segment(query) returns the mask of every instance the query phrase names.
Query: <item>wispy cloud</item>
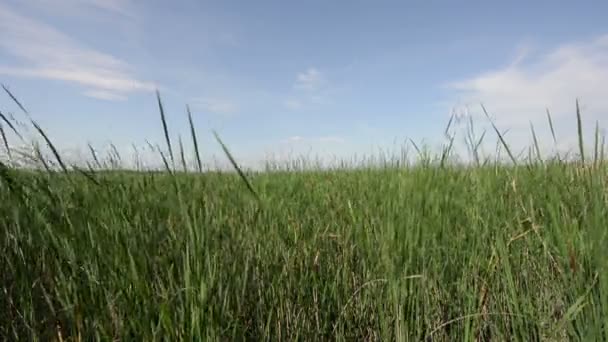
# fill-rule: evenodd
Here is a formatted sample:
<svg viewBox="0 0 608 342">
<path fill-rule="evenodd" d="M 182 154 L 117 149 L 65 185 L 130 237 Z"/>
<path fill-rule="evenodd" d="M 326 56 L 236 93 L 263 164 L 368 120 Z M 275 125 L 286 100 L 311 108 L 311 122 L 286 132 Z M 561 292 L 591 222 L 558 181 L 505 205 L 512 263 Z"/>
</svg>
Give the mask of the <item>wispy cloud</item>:
<svg viewBox="0 0 608 342">
<path fill-rule="evenodd" d="M 82 93 L 86 96 L 102 100 L 113 101 L 123 101 L 127 99 L 127 97 L 119 94 L 114 93 L 109 91 L 99 90 L 89 90 Z"/>
<path fill-rule="evenodd" d="M 454 95 L 464 104 L 456 113 L 477 118 L 484 118 L 479 104 L 483 103 L 501 129 L 510 130 L 509 136 L 516 146 L 528 145 L 530 136 L 529 123 L 537 127 L 547 127 L 546 109 L 550 109 L 555 125 L 563 132 L 567 130 L 567 135 L 562 137 L 563 144 L 574 140 L 572 135 L 577 133 L 572 127 L 575 122 L 575 102 L 577 98 L 581 101 L 584 119 L 589 123 L 604 118 L 608 108 L 608 98 L 604 89 L 608 81 L 608 34 L 588 41 L 564 44 L 543 53 L 530 56 L 530 48 L 520 49 L 513 60 L 507 66 L 490 71 L 486 71 L 472 77 L 448 84 Z M 549 131 L 545 129 L 543 133 L 545 140 Z"/>
<path fill-rule="evenodd" d="M 608 110 L 608 97 L 605 93 L 605 86 L 608 82 L 608 34 L 592 41 L 562 45 L 533 59 L 519 53 L 515 61 L 506 67 L 482 73 L 471 78 L 449 84 L 466 103 L 476 104 L 483 102 L 496 116 L 502 123 L 510 125 L 528 124 L 528 120 L 546 116 L 545 109 L 549 107 L 555 116 L 572 115 L 575 98 L 580 98 L 586 105 L 591 116 Z"/>
<path fill-rule="evenodd" d="M 123 61 L 109 54 L 97 51 L 81 44 L 65 34 L 51 26 L 37 20 L 23 16 L 4 5 L 0 5 L 0 31 L 4 32 L 0 43 L 0 50 L 16 58 L 20 64 L 9 65 L 0 63 L 0 74 L 17 77 L 34 78 L 63 81 L 84 86 L 83 95 L 100 98 L 100 94 L 114 94 L 110 96 L 102 96 L 109 100 L 114 100 L 126 97 L 129 93 L 151 91 L 155 89 L 155 84 L 138 79 L 129 72 L 129 65 Z"/>
</svg>

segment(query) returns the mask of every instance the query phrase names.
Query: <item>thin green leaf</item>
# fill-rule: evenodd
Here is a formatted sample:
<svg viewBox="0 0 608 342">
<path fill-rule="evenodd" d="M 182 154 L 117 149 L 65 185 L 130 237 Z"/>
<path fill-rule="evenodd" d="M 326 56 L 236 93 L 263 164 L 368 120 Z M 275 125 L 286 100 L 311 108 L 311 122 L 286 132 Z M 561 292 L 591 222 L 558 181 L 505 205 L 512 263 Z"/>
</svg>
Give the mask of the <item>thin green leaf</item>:
<svg viewBox="0 0 608 342">
<path fill-rule="evenodd" d="M 256 199 L 259 202 L 261 202 L 261 199 L 239 166 L 228 149 L 222 141 L 217 133 L 218 132 L 213 131 L 215 138 L 228 158 L 234 168 L 237 172 L 240 177 L 243 181 L 250 192 Z"/>
<path fill-rule="evenodd" d="M 29 116 L 29 113 L 21 103 L 12 93 L 3 83 L 2 86 L 2 87 L 4 90 L 9 96 L 18 106 L 25 114 Z"/>
<path fill-rule="evenodd" d="M 14 126 L 10 120 L 0 111 L 0 117 L 22 141 L 24 140 L 22 136 Z"/>
<path fill-rule="evenodd" d="M 577 127 L 578 135 L 579 148 L 580 156 L 582 164 L 585 164 L 585 156 L 584 147 L 583 134 L 582 121 L 580 108 L 579 104 L 579 100 L 577 98 L 576 103 Z"/>
<path fill-rule="evenodd" d="M 12 156 L 10 147 L 8 143 L 8 139 L 7 138 L 2 124 L 0 122 L 0 135 L 2 139 L 9 158 L 10 159 L 12 159 Z"/>
<path fill-rule="evenodd" d="M 32 120 L 31 122 L 35 128 L 40 134 L 46 142 L 63 171 L 66 173 L 69 171 L 63 162 L 58 151 L 53 144 L 49 138 L 42 129 L 36 122 Z"/>
<path fill-rule="evenodd" d="M 198 142 L 195 130 L 191 113 L 189 106 L 187 106 L 187 108 L 189 123 L 194 149 L 195 156 L 197 163 L 198 171 L 202 173 L 202 165 L 199 150 Z"/>
<path fill-rule="evenodd" d="M 158 103 L 164 134 L 170 157 L 172 164 L 173 166 L 174 164 L 174 158 L 168 128 L 166 117 L 163 105 L 161 99 L 160 94 L 158 90 L 156 90 L 157 101 Z"/>
<path fill-rule="evenodd" d="M 513 154 L 512 154 L 511 150 L 500 132 L 490 117 L 484 105 L 482 103 L 481 105 L 482 109 L 485 115 L 490 122 L 497 135 L 498 135 L 499 139 L 506 151 L 514 165 L 518 165 L 517 161 Z"/>
</svg>

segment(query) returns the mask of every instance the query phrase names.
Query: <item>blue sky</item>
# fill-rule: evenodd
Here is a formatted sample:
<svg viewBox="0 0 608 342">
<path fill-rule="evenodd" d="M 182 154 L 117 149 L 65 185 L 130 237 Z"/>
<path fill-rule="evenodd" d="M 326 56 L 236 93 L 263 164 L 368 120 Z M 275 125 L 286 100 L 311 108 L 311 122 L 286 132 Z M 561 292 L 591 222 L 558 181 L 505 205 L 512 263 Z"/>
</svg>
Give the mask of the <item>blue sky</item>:
<svg viewBox="0 0 608 342">
<path fill-rule="evenodd" d="M 605 117 L 608 106 L 608 96 L 603 89 L 608 82 L 608 5 L 605 1 L 568 3 L 549 2 L 413 1 L 237 1 L 38 0 L 3 0 L 0 4 L 0 81 L 15 93 L 63 151 L 85 148 L 87 141 L 102 150 L 112 141 L 125 154 L 131 153 L 131 144 L 145 147 L 145 141 L 164 142 L 154 92 L 158 88 L 165 103 L 171 131 L 189 141 L 185 106 L 190 104 L 206 158 L 219 151 L 209 131 L 216 129 L 241 161 L 251 163 L 271 155 L 306 154 L 346 156 L 387 148 L 408 138 L 418 141 L 440 142 L 451 111 L 472 116 L 483 127 L 478 104 L 483 102 L 517 148 L 529 145 L 529 121 L 537 126 L 541 140 L 549 142 L 545 108 L 551 108 L 563 145 L 573 140 L 574 100 L 580 97 L 588 126 Z M 0 109 L 18 113 L 6 95 L 0 101 Z"/>
</svg>

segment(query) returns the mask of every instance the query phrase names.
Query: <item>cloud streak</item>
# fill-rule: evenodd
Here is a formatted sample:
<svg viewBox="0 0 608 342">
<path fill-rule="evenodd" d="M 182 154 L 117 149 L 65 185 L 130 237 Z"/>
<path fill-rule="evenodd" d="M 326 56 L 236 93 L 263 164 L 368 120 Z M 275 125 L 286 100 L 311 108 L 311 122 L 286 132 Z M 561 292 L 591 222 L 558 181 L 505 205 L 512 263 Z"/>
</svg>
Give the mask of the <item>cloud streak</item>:
<svg viewBox="0 0 608 342">
<path fill-rule="evenodd" d="M 107 91 L 99 90 L 89 90 L 82 93 L 86 96 L 97 99 L 109 101 L 123 101 L 127 99 L 125 96 L 111 92 Z"/>
<path fill-rule="evenodd" d="M 0 63 L 0 74 L 16 77 L 63 81 L 84 87 L 83 95 L 114 100 L 125 98 L 131 93 L 153 91 L 157 86 L 151 82 L 143 81 L 138 79 L 129 72 L 129 65 L 123 61 L 109 54 L 103 53 L 82 45 L 65 34 L 51 26 L 31 18 L 20 15 L 5 5 L 0 5 L 0 29 L 3 33 L 3 37 L 0 41 L 0 50 L 16 58 L 19 64 L 8 65 Z"/>
</svg>

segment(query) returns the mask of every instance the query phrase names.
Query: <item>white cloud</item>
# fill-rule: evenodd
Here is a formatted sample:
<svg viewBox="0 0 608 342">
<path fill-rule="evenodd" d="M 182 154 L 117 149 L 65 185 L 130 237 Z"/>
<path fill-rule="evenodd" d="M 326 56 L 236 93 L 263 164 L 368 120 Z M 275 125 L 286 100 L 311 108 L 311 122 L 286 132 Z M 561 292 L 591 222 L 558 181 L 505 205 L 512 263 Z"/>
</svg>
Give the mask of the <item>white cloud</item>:
<svg viewBox="0 0 608 342">
<path fill-rule="evenodd" d="M 326 79 L 323 73 L 316 68 L 310 66 L 306 71 L 298 73 L 296 78 L 296 82 L 294 86 L 297 89 L 301 89 L 309 91 L 317 91 L 326 84 Z"/>
<path fill-rule="evenodd" d="M 193 100 L 193 106 L 216 114 L 231 114 L 237 112 L 239 108 L 237 104 L 231 101 L 223 99 L 213 98 L 198 98 Z"/>
<path fill-rule="evenodd" d="M 451 88 L 459 92 L 460 97 L 465 98 L 466 103 L 477 103 L 482 102 L 496 114 L 498 119 L 508 124 L 527 124 L 529 119 L 540 116 L 545 118 L 545 108 L 550 108 L 554 115 L 572 114 L 575 99 L 579 98 L 596 112 L 608 110 L 608 99 L 603 88 L 608 82 L 608 35 L 590 42 L 564 45 L 539 57 L 531 63 L 525 63 L 525 57 L 517 56 L 518 62 L 501 69 L 485 72 L 471 78 L 449 84 Z"/>
<path fill-rule="evenodd" d="M 608 34 L 589 41 L 565 44 L 530 58 L 529 49 L 520 50 L 515 59 L 505 67 L 490 71 L 483 72 L 467 79 L 447 84 L 467 109 L 462 112 L 477 118 L 483 118 L 479 103 L 483 103 L 501 129 L 510 129 L 511 142 L 527 146 L 530 140 L 523 137 L 530 137 L 529 123 L 533 122 L 535 128 L 548 127 L 546 109 L 550 110 L 555 124 L 563 133 L 568 130 L 567 136 L 562 136 L 563 141 L 570 141 L 575 130 L 575 99 L 580 99 L 583 118 L 588 124 L 603 117 L 608 110 L 608 97 L 604 88 L 608 82 Z M 542 135 L 546 140 L 549 129 L 544 129 Z"/>
<path fill-rule="evenodd" d="M 0 31 L 4 32 L 0 43 L 0 49 L 16 58 L 20 64 L 14 65 L 0 64 L 0 74 L 18 77 L 33 78 L 64 81 L 87 87 L 90 91 L 112 93 L 119 97 L 126 97 L 129 93 L 153 91 L 156 87 L 154 83 L 139 80 L 129 73 L 129 65 L 114 56 L 97 51 L 82 45 L 68 36 L 51 26 L 31 18 L 25 17 L 15 12 L 6 6 L 0 4 Z"/>
</svg>

